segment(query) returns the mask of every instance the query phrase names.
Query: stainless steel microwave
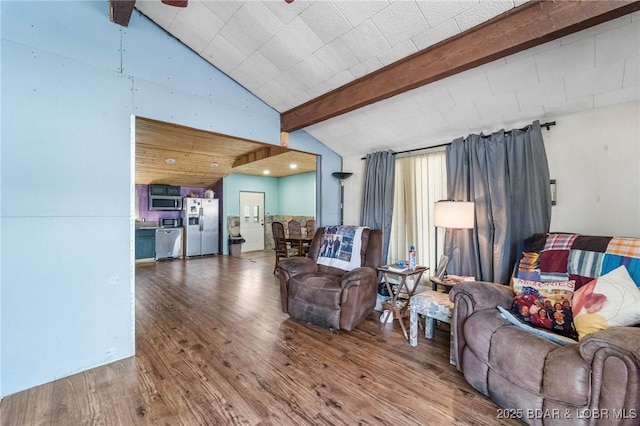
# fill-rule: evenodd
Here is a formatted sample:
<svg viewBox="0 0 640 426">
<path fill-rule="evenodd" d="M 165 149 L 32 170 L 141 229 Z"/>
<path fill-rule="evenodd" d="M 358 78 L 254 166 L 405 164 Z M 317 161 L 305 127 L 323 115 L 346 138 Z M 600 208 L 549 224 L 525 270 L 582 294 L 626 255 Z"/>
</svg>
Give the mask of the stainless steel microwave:
<svg viewBox="0 0 640 426">
<path fill-rule="evenodd" d="M 167 196 L 149 195 L 149 203 L 148 210 L 182 210 L 182 198 L 178 196 Z"/>
</svg>

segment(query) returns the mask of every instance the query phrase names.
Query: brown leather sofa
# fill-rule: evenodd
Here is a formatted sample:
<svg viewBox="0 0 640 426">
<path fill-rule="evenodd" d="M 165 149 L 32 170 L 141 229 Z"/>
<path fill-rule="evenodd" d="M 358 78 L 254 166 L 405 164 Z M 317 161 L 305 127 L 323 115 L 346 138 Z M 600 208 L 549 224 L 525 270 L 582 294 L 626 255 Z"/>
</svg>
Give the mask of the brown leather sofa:
<svg viewBox="0 0 640 426">
<path fill-rule="evenodd" d="M 283 259 L 279 262 L 277 270 L 280 283 L 282 310 L 296 320 L 334 329 L 352 330 L 368 316 L 376 304 L 378 284 L 376 268 L 381 265 L 382 235 L 381 230 L 364 229 L 362 233 L 361 258 L 361 267 L 348 271 L 316 263 L 321 247 L 321 241 L 325 227 L 320 227 L 316 231 L 308 252 L 308 257 L 295 257 Z"/>
<path fill-rule="evenodd" d="M 513 325 L 501 316 L 497 305 L 509 310 L 514 300 L 514 294 L 509 286 L 486 282 L 463 282 L 452 288 L 450 298 L 455 304 L 452 319 L 453 345 L 458 368 L 471 385 L 505 409 L 497 411 L 504 418 L 515 418 L 532 425 L 640 425 L 640 327 L 613 327 L 587 335 L 577 343 L 561 346 Z"/>
</svg>

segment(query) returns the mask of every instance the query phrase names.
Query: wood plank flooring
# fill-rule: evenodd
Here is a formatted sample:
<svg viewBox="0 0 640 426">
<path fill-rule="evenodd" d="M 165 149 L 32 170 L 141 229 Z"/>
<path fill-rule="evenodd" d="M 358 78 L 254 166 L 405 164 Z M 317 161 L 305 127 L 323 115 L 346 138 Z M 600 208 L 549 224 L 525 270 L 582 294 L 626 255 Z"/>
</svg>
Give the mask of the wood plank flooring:
<svg viewBox="0 0 640 426">
<path fill-rule="evenodd" d="M 244 253 L 240 258 L 218 256 L 198 259 L 166 261 L 136 265 L 136 357 L 116 362 L 6 397 L 0 405 L 1 425 L 328 425 L 507 425 L 516 423 L 496 419 L 497 406 L 469 386 L 459 372 L 448 363 L 449 339 L 446 328 L 437 329 L 435 339 L 430 341 L 421 336 L 417 347 L 413 349 L 404 338 L 397 323 L 382 330 L 375 311 L 353 332 L 334 331 L 296 322 L 280 311 L 278 279 L 273 274 L 273 252 Z"/>
</svg>

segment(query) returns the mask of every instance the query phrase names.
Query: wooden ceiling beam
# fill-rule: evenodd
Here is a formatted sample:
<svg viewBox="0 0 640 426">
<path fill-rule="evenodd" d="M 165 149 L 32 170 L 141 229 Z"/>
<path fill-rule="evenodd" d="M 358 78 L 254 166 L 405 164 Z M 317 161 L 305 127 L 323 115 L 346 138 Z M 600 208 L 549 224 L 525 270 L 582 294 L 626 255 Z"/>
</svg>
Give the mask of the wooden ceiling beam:
<svg viewBox="0 0 640 426">
<path fill-rule="evenodd" d="M 290 132 L 306 127 L 376 102 L 527 49 L 633 12 L 640 9 L 640 0 L 612 1 L 548 1 L 534 0 L 493 19 L 361 78 L 281 114 L 281 132 Z"/>
<path fill-rule="evenodd" d="M 110 4 L 110 20 L 115 23 L 125 27 L 127 27 L 129 23 L 135 4 L 135 0 L 109 0 Z"/>
<path fill-rule="evenodd" d="M 244 165 L 278 155 L 285 153 L 290 152 L 290 149 L 277 146 L 268 146 L 254 151 L 244 155 L 238 156 L 235 160 L 233 164 L 233 168 Z"/>
</svg>

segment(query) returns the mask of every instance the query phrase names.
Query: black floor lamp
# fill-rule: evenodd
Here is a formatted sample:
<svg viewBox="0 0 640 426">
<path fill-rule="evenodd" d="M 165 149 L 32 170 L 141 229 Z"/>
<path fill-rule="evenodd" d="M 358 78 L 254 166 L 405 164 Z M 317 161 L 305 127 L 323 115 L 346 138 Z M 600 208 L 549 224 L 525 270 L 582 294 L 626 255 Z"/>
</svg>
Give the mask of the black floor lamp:
<svg viewBox="0 0 640 426">
<path fill-rule="evenodd" d="M 332 176 L 340 180 L 341 189 L 340 208 L 340 225 L 343 225 L 344 211 L 344 182 L 345 180 L 353 175 L 353 173 L 343 172 L 334 172 L 333 171 Z"/>
</svg>

